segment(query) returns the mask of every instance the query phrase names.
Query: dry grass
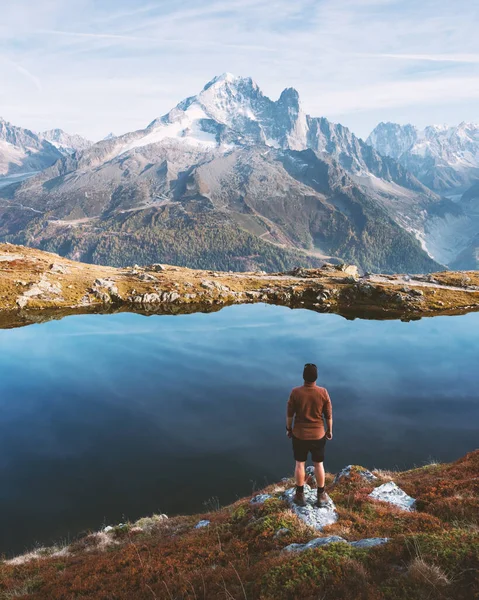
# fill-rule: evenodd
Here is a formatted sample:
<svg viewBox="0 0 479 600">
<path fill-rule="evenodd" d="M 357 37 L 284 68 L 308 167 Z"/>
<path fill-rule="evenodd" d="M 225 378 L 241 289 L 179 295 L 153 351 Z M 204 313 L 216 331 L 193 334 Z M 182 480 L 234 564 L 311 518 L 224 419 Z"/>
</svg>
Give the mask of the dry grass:
<svg viewBox="0 0 479 600">
<path fill-rule="evenodd" d="M 439 566 L 426 562 L 422 557 L 416 557 L 409 563 L 407 574 L 412 581 L 421 584 L 426 584 L 431 586 L 434 588 L 441 588 L 450 585 L 451 581 L 443 570 Z"/>
</svg>

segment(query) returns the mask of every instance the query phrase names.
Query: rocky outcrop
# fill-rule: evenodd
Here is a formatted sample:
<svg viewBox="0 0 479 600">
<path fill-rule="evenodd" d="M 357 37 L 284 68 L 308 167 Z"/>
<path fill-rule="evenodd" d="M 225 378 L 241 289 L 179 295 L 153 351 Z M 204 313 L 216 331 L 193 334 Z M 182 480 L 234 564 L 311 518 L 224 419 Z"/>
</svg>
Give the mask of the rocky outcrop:
<svg viewBox="0 0 479 600">
<path fill-rule="evenodd" d="M 369 482 L 374 481 L 378 478 L 368 470 L 363 467 L 359 466 L 352 465 L 348 465 L 336 474 L 334 481 L 334 483 L 337 483 L 343 479 L 349 479 L 352 474 L 357 474 L 362 478 Z"/>
<path fill-rule="evenodd" d="M 409 496 L 392 481 L 390 481 L 374 489 L 369 496 L 372 499 L 386 502 L 404 510 L 409 511 L 414 510 L 415 500 Z"/>
<path fill-rule="evenodd" d="M 320 531 L 326 526 L 335 523 L 338 519 L 336 508 L 332 500 L 328 497 L 327 505 L 323 508 L 319 508 L 315 506 L 317 498 L 317 491 L 312 489 L 309 485 L 304 485 L 304 493 L 306 506 L 302 507 L 295 504 L 293 500 L 295 492 L 295 488 L 291 488 L 284 493 L 284 497 L 288 502 L 293 512 L 305 523 L 312 528 Z"/>
<path fill-rule="evenodd" d="M 265 302 L 271 304 L 310 309 L 320 312 L 336 312 L 343 315 L 413 318 L 418 316 L 479 309 L 479 274 L 475 272 L 463 273 L 443 272 L 428 276 L 375 275 L 369 274 L 358 279 L 354 274 L 355 266 L 325 264 L 321 269 L 296 269 L 292 271 L 271 273 L 259 272 L 238 273 L 195 270 L 165 265 L 136 266 L 124 269 L 89 265 L 67 260 L 55 255 L 24 247 L 5 244 L 0 246 L 0 310 L 76 309 L 98 311 L 123 308 L 133 310 L 153 312 L 193 312 L 195 306 L 210 311 L 229 304 Z"/>
</svg>

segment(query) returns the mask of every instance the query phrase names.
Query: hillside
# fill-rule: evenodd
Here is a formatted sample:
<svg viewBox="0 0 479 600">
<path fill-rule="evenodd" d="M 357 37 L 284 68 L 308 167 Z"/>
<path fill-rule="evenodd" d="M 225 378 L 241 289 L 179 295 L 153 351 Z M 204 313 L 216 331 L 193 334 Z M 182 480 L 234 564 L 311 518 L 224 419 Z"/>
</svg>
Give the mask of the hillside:
<svg viewBox="0 0 479 600">
<path fill-rule="evenodd" d="M 268 274 L 264 272 L 225 272 L 188 269 L 174 266 L 155 264 L 120 269 L 80 263 L 34 249 L 0 243 L 0 312 L 1 326 L 10 327 L 75 313 L 118 310 L 154 313 L 173 313 L 217 310 L 226 305 L 260 302 L 341 314 L 348 316 L 371 316 L 377 318 L 410 318 L 471 311 L 479 309 L 479 273 L 475 271 L 467 272 L 440 272 L 430 275 L 390 275 L 368 274 L 360 277 L 357 268 L 352 265 L 323 263 L 322 268 L 310 269 L 296 268 L 292 270 Z"/>
<path fill-rule="evenodd" d="M 288 500 L 293 481 L 287 478 L 227 507 L 210 506 L 204 514 L 189 516 L 154 515 L 135 522 L 104 527 L 101 532 L 88 532 L 73 542 L 50 548 L 38 548 L 30 553 L 0 563 L 0 598 L 21 598 L 25 600 L 62 600 L 69 598 L 104 600 L 127 600 L 153 598 L 160 600 L 201 599 L 287 600 L 327 598 L 333 600 L 349 598 L 357 600 L 472 600 L 479 596 L 479 454 L 477 450 L 450 464 L 430 464 L 405 472 L 368 471 L 358 465 L 342 471 L 337 478 L 327 474 L 326 488 L 334 504 L 330 509 L 295 509 Z M 407 510 L 394 504 L 383 495 L 381 501 L 368 495 L 381 486 L 392 487 L 391 480 L 414 502 Z M 334 515 L 331 524 L 319 528 L 307 524 L 319 512 L 328 510 Z"/>
</svg>

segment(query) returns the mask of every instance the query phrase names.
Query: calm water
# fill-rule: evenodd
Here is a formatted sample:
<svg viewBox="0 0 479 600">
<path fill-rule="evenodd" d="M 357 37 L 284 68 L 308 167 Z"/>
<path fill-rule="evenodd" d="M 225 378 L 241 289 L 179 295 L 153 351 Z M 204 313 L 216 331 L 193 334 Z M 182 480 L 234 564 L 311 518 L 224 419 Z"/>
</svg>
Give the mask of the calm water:
<svg viewBox="0 0 479 600">
<path fill-rule="evenodd" d="M 346 320 L 337 316 L 263 305 L 230 307 L 214 314 L 146 317 L 132 314 L 80 316 L 20 329 L 0 331 L 0 552 L 19 552 L 34 545 L 75 536 L 78 532 L 161 511 L 169 514 L 202 511 L 204 502 L 216 495 L 222 505 L 291 473 L 293 467 L 290 445 L 284 434 L 284 410 L 290 387 L 299 384 L 304 362 L 317 362 L 322 383 L 329 388 L 334 408 L 335 438 L 327 447 L 326 466 L 332 472 L 351 462 L 371 467 L 411 467 L 431 459 L 452 460 L 479 446 L 479 314 L 428 319 L 415 322 Z"/>
</svg>

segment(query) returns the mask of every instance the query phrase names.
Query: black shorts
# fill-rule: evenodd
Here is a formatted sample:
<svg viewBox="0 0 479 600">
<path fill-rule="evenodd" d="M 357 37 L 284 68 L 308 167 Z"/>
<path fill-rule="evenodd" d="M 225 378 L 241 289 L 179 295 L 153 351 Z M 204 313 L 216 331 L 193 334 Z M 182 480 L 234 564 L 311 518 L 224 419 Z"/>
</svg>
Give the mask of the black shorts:
<svg viewBox="0 0 479 600">
<path fill-rule="evenodd" d="M 326 436 L 324 436 L 320 439 L 312 440 L 303 440 L 293 436 L 292 440 L 294 457 L 297 462 L 306 462 L 309 452 L 311 452 L 312 462 L 324 462 L 324 457 L 326 441 Z"/>
</svg>

